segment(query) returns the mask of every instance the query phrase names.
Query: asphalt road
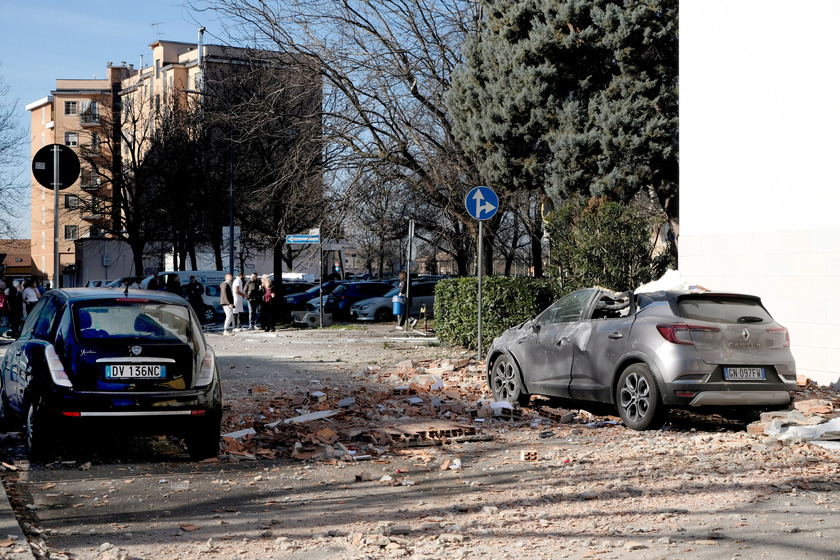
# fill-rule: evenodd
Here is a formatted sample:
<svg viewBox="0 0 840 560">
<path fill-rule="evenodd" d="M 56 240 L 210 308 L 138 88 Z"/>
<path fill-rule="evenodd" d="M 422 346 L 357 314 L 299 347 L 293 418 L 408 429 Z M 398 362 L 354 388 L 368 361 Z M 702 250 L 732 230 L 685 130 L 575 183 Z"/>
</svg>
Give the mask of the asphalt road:
<svg viewBox="0 0 840 560">
<path fill-rule="evenodd" d="M 486 441 L 431 447 L 394 448 L 372 461 L 325 463 L 290 460 L 236 460 L 217 463 L 192 463 L 181 443 L 165 438 L 124 438 L 89 432 L 65 443 L 52 463 L 28 464 L 15 437 L 3 439 L 3 460 L 15 469 L 3 472 L 4 486 L 37 558 L 234 558 L 245 559 L 394 558 L 597 558 L 608 559 L 689 558 L 693 559 L 840 558 L 840 457 L 802 445 L 773 446 L 745 433 L 741 424 L 673 419 L 670 431 L 638 433 L 619 426 L 594 427 L 494 421 Z M 287 394 L 316 381 L 337 386 L 359 384 L 356 374 L 367 367 L 393 365 L 410 358 L 465 356 L 461 351 L 407 340 L 389 324 L 359 328 L 238 334 L 232 337 L 208 335 L 219 357 L 226 397 L 233 414 L 248 407 L 256 386 Z M 21 549 L 19 540 L 4 548 L 0 534 L 0 559 Z M 522 451 L 539 450 L 539 461 L 521 461 Z M 462 468 L 440 469 L 456 459 Z"/>
</svg>

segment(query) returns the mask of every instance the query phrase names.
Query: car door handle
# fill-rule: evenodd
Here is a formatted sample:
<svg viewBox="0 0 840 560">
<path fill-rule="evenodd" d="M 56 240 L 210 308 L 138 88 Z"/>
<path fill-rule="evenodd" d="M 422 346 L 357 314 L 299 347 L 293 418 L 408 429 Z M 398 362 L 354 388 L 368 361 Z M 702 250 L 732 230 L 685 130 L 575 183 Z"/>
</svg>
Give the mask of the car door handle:
<svg viewBox="0 0 840 560">
<path fill-rule="evenodd" d="M 567 337 L 561 337 L 556 344 L 557 346 L 561 346 L 569 343 L 569 338 Z"/>
<path fill-rule="evenodd" d="M 609 335 L 609 339 L 613 340 L 617 340 L 623 338 L 623 335 L 619 332 L 614 332 Z"/>
</svg>

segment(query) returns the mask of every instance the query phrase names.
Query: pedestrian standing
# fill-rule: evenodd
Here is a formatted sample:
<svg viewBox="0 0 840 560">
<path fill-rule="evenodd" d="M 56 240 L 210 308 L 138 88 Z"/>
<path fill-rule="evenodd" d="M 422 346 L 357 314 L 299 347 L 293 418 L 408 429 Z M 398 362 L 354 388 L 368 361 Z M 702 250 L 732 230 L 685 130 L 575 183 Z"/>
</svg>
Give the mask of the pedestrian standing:
<svg viewBox="0 0 840 560">
<path fill-rule="evenodd" d="M 40 293 L 38 292 L 35 279 L 30 279 L 24 288 L 22 296 L 27 317 L 40 299 Z"/>
<path fill-rule="evenodd" d="M 245 292 L 243 291 L 244 287 L 244 272 L 240 271 L 232 285 L 234 308 L 234 331 L 237 332 L 241 330 L 241 316 L 244 311 Z"/>
<path fill-rule="evenodd" d="M 257 324 L 260 305 L 260 288 L 261 284 L 256 273 L 252 272 L 249 279 L 245 282 L 244 292 L 248 301 L 249 310 L 248 315 L 248 330 L 254 330 L 257 328 Z"/>
<path fill-rule="evenodd" d="M 6 292 L 6 285 L 4 281 L 0 281 L 0 325 L 4 326 L 8 326 L 9 316 L 9 312 L 7 299 Z"/>
<path fill-rule="evenodd" d="M 182 296 L 182 289 L 179 276 L 176 274 L 172 274 L 168 279 L 166 284 L 165 291 L 181 296 Z"/>
<path fill-rule="evenodd" d="M 403 322 L 407 312 L 406 292 L 407 286 L 407 276 L 405 271 L 400 271 L 398 275 L 399 280 L 398 291 L 398 296 L 396 297 L 402 298 L 403 302 L 400 313 L 397 317 L 397 330 L 403 330 Z"/>
<path fill-rule="evenodd" d="M 268 275 L 263 275 L 259 292 L 260 294 L 260 325 L 265 332 L 275 332 L 274 306 L 274 301 L 275 295 L 271 281 Z"/>
<path fill-rule="evenodd" d="M 203 300 L 204 288 L 202 284 L 198 281 L 194 275 L 191 275 L 189 281 L 184 290 L 186 298 L 195 312 L 199 317 L 203 317 Z"/>
<path fill-rule="evenodd" d="M 23 307 L 22 296 L 19 289 L 21 285 L 15 280 L 9 288 L 7 296 L 7 300 L 9 308 L 9 324 L 11 331 L 11 337 L 17 339 L 20 335 L 23 316 Z"/>
<path fill-rule="evenodd" d="M 220 301 L 225 313 L 225 321 L 223 327 L 223 335 L 227 336 L 234 335 L 232 325 L 233 325 L 234 309 L 234 297 L 232 287 L 233 274 L 229 273 L 225 273 L 225 281 L 220 284 Z"/>
</svg>

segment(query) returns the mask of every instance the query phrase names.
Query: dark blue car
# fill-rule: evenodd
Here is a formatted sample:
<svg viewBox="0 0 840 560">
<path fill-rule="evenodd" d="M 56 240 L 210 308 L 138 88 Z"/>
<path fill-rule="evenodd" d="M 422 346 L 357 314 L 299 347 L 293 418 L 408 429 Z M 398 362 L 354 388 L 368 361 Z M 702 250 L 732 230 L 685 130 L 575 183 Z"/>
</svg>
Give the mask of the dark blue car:
<svg viewBox="0 0 840 560">
<path fill-rule="evenodd" d="M 298 311 L 302 311 L 306 309 L 306 304 L 309 300 L 319 297 L 320 289 L 317 284 L 303 292 L 295 293 L 290 293 L 284 296 L 286 306 L 285 309 L 287 312 Z M 330 293 L 340 285 L 348 283 L 347 281 L 335 280 L 337 281 L 327 281 L 323 283 L 324 296 Z"/>
<path fill-rule="evenodd" d="M 199 459 L 218 455 L 223 402 L 219 372 L 213 351 L 206 341 L 197 317 L 184 299 L 170 293 L 139 290 L 118 291 L 82 288 L 78 289 L 53 289 L 44 295 L 25 322 L 20 338 L 9 346 L 0 367 L 0 420 L 25 427 L 27 453 L 36 458 L 49 454 L 61 433 L 85 433 L 84 430 L 116 429 L 123 433 L 158 433 L 184 437 L 190 456 Z"/>
</svg>

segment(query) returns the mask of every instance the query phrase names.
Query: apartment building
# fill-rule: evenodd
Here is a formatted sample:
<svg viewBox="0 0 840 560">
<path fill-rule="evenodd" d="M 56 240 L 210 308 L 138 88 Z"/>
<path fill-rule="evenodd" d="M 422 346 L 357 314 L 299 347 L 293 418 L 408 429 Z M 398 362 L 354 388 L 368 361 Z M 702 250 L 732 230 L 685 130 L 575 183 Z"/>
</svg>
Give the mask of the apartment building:
<svg viewBox="0 0 840 560">
<path fill-rule="evenodd" d="M 25 106 L 31 117 L 31 156 L 44 146 L 55 143 L 72 147 L 81 158 L 80 178 L 71 186 L 60 191 L 58 210 L 59 236 L 59 271 L 54 271 L 54 193 L 31 178 L 31 249 L 33 273 L 56 285 L 71 286 L 80 283 L 76 268 L 76 241 L 114 237 L 114 224 L 120 224 L 119 189 L 112 184 L 113 170 L 119 168 L 122 158 L 142 156 L 149 144 L 135 137 L 140 134 L 149 139 L 158 121 L 172 106 L 185 106 L 191 100 L 202 99 L 206 73 L 216 77 L 229 73 L 229 69 L 253 60 L 255 53 L 238 48 L 203 44 L 199 35 L 199 43 L 157 41 L 150 45 L 151 57 L 138 68 L 124 62 L 118 65 L 108 62 L 104 79 L 57 79 L 55 88 L 49 95 Z M 268 61 L 275 53 L 262 53 Z M 132 126 L 126 126 L 127 116 L 131 116 Z"/>
<path fill-rule="evenodd" d="M 30 112 L 31 150 L 32 158 L 44 145 L 63 144 L 79 152 L 100 153 L 104 131 L 98 121 L 101 101 L 110 98 L 113 84 L 118 83 L 131 69 L 124 66 L 109 68 L 105 79 L 57 79 L 55 90 L 48 96 L 27 105 L 26 110 Z M 75 241 L 82 237 L 101 237 L 108 226 L 106 216 L 99 211 L 99 201 L 109 187 L 93 174 L 89 166 L 82 165 L 79 179 L 71 186 L 60 191 L 58 209 L 59 237 L 58 241 L 60 274 L 71 274 L 75 259 Z M 53 191 L 37 183 L 33 177 L 31 181 L 31 252 L 33 273 L 56 285 L 54 265 L 54 232 L 55 208 Z M 101 158 L 109 157 L 108 153 L 101 153 Z"/>
</svg>

